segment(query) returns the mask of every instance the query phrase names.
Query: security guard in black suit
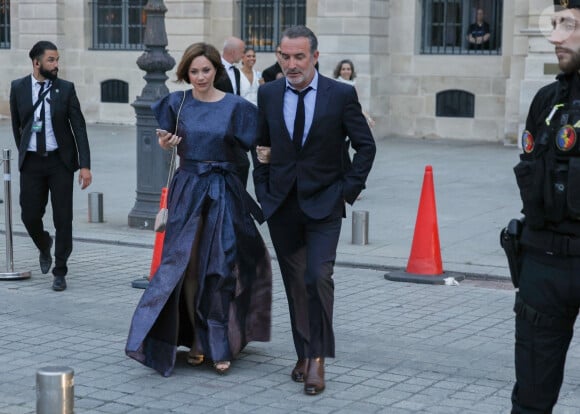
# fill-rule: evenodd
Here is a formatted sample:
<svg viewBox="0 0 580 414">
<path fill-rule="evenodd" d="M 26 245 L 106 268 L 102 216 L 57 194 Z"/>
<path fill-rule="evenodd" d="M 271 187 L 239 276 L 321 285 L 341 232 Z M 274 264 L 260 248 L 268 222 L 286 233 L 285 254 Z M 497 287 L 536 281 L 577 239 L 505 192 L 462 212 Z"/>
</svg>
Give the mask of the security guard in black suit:
<svg viewBox="0 0 580 414">
<path fill-rule="evenodd" d="M 519 290 L 516 294 L 515 357 L 516 381 L 512 394 L 512 413 L 551 413 L 557 401 L 563 378 L 566 354 L 573 335 L 573 327 L 580 307 L 580 146 L 578 142 L 580 135 L 580 0 L 554 0 L 555 11 L 552 21 L 553 30 L 548 40 L 554 45 L 561 72 L 555 82 L 542 88 L 533 99 L 522 138 L 521 160 L 514 169 L 523 204 L 524 221 L 519 236 L 519 251 L 514 261 L 510 260 L 512 275 Z"/>
</svg>

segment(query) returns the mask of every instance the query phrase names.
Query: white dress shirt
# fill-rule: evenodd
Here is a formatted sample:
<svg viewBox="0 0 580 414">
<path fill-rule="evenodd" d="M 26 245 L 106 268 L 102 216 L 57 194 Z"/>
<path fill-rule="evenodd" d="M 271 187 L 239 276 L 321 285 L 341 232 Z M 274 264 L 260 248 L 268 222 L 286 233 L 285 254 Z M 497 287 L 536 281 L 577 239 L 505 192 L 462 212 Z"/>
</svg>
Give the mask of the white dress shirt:
<svg viewBox="0 0 580 414">
<path fill-rule="evenodd" d="M 236 94 L 237 88 L 237 87 L 234 70 L 234 65 L 228 62 L 222 57 L 221 60 L 224 67 L 232 85 L 233 89 L 233 93 Z"/>
<path fill-rule="evenodd" d="M 302 140 L 302 144 L 303 146 L 312 124 L 315 107 L 318 82 L 318 71 L 315 71 L 314 77 L 309 85 L 313 90 L 307 93 L 304 97 L 305 118 L 304 133 Z M 287 89 L 294 89 L 286 78 L 286 91 L 284 97 L 284 109 L 283 107 L 284 119 L 291 139 L 292 139 L 294 128 L 294 124 L 296 115 L 296 111 L 298 103 L 298 96 L 293 92 Z"/>
<path fill-rule="evenodd" d="M 50 92 L 44 96 L 45 120 L 45 125 L 46 149 L 48 152 L 56 150 L 58 148 L 51 120 L 50 99 Z M 34 105 L 38 98 L 38 94 L 41 87 L 39 82 L 31 74 L 32 92 L 31 90 L 32 98 L 32 104 Z M 36 152 L 37 150 L 36 133 L 32 132 L 27 150 Z M 35 110 L 33 121 L 39 119 L 40 117 L 42 103 Z M 52 81 L 46 79 L 44 92 L 52 86 Z"/>
</svg>

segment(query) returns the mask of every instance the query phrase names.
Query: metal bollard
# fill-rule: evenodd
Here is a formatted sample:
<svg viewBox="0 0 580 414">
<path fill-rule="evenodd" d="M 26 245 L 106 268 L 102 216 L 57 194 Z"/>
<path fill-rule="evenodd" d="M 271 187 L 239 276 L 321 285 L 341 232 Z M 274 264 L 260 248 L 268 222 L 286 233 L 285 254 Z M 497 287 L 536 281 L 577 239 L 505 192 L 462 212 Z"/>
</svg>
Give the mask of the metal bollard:
<svg viewBox="0 0 580 414">
<path fill-rule="evenodd" d="M 11 178 L 10 161 L 11 155 L 9 149 L 3 149 L 3 155 L 2 162 L 4 165 L 4 195 L 5 217 L 6 254 L 6 272 L 0 272 L 0 280 L 9 280 L 26 279 L 31 277 L 31 271 L 19 272 L 14 272 L 13 251 L 12 222 L 11 197 Z"/>
<path fill-rule="evenodd" d="M 38 370 L 36 374 L 36 392 L 37 396 L 36 409 L 36 414 L 73 414 L 74 410 L 74 372 L 72 368 L 60 366 L 54 367 L 46 367 Z"/>
<path fill-rule="evenodd" d="M 368 237 L 369 215 L 369 211 L 353 211 L 352 216 L 352 244 L 363 245 L 368 244 Z"/>
<path fill-rule="evenodd" d="M 103 223 L 103 193 L 93 192 L 88 194 L 89 212 L 89 223 Z"/>
</svg>

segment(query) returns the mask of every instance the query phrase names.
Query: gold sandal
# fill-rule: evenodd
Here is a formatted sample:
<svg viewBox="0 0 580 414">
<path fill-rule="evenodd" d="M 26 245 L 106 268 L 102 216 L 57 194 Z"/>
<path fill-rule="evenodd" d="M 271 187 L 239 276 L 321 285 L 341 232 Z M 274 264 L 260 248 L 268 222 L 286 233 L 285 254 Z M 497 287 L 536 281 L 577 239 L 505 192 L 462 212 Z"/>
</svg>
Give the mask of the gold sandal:
<svg viewBox="0 0 580 414">
<path fill-rule="evenodd" d="M 225 374 L 229 369 L 231 364 L 230 361 L 218 361 L 213 364 L 215 371 L 219 374 Z"/>
<path fill-rule="evenodd" d="M 187 363 L 193 366 L 198 366 L 204 363 L 205 358 L 203 354 L 188 354 L 187 359 Z"/>
</svg>

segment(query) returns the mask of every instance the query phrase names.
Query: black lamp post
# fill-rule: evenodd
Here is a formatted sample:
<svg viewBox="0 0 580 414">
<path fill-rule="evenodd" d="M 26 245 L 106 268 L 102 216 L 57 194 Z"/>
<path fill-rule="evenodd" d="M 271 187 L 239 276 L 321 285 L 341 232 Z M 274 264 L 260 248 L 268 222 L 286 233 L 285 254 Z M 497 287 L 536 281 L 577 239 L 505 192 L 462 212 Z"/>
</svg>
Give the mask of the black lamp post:
<svg viewBox="0 0 580 414">
<path fill-rule="evenodd" d="M 170 154 L 158 146 L 155 130 L 158 126 L 150 107 L 153 103 L 170 92 L 164 82 L 168 79 L 165 72 L 175 67 L 175 60 L 168 54 L 166 47 L 168 43 L 164 18 L 167 9 L 162 0 L 149 0 L 144 8 L 147 19 L 144 38 L 145 52 L 137 59 L 137 65 L 147 73 L 144 77 L 146 84 L 141 94 L 132 104 L 136 111 L 137 141 L 137 177 L 136 202 L 128 217 L 128 225 L 135 228 L 152 229 L 159 206 L 161 191 L 166 182 L 170 160 Z"/>
</svg>

